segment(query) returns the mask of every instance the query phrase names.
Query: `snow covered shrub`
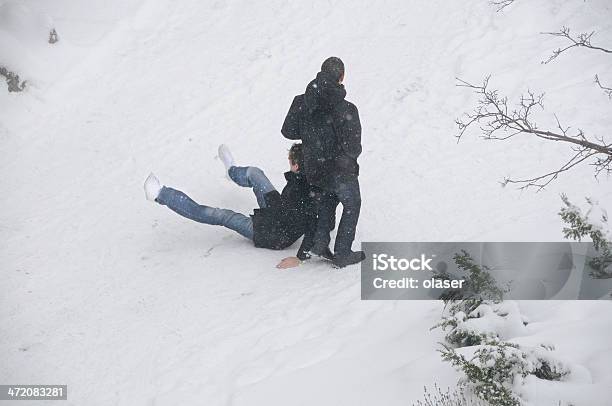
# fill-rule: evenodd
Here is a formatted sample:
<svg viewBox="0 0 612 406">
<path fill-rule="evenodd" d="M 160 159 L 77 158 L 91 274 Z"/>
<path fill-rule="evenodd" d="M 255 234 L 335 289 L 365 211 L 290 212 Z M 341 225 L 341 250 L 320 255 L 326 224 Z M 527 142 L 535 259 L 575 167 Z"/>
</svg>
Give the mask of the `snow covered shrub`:
<svg viewBox="0 0 612 406">
<path fill-rule="evenodd" d="M 571 203 L 566 195 L 561 196 L 564 206 L 559 213 L 563 221 L 570 226 L 563 228 L 563 233 L 566 238 L 578 241 L 585 237 L 589 237 L 592 241 L 595 249 L 600 255 L 592 260 L 589 264 L 594 270 L 590 274 L 595 278 L 612 278 L 612 242 L 610 242 L 610 233 L 607 229 L 608 216 L 606 212 L 590 199 L 585 199 L 590 207 L 584 215 L 581 209 Z M 599 218 L 593 218 L 593 212 L 600 209 Z"/>
<path fill-rule="evenodd" d="M 448 388 L 444 393 L 438 385 L 434 383 L 434 390 L 431 394 L 424 386 L 424 401 L 417 401 L 417 403 L 412 406 L 485 406 L 486 404 L 470 396 L 466 395 L 464 388 L 459 388 L 452 391 Z"/>
<path fill-rule="evenodd" d="M 461 299 L 457 300 L 458 294 L 448 295 L 445 301 L 446 306 L 441 322 L 435 325 L 432 329 L 440 327 L 444 331 L 448 331 L 445 337 L 447 342 L 458 347 L 478 345 L 489 338 L 498 337 L 500 328 L 505 322 L 505 318 L 511 314 L 514 321 L 520 315 L 516 306 L 512 308 L 501 303 L 505 291 L 499 288 L 486 267 L 477 265 L 466 250 L 459 254 L 455 254 L 454 259 L 458 267 L 466 274 L 465 281 L 466 291 L 461 292 Z M 435 276 L 443 279 L 450 277 L 442 272 Z"/>
<path fill-rule="evenodd" d="M 0 66 L 0 76 L 5 77 L 8 87 L 8 92 L 18 92 L 23 91 L 26 85 L 26 81 L 20 81 L 19 75 L 12 72 L 7 69 L 7 68 Z"/>
<path fill-rule="evenodd" d="M 454 256 L 457 266 L 467 274 L 466 281 L 471 290 L 468 296 L 460 300 L 451 299 L 445 300 L 446 307 L 441 322 L 432 328 L 440 327 L 446 332 L 445 341 L 450 345 L 444 344 L 440 352 L 443 359 L 466 375 L 460 381 L 461 386 L 493 406 L 519 406 L 522 402 L 512 389 L 522 384 L 522 379 L 530 375 L 547 380 L 559 380 L 570 372 L 546 353 L 555 349 L 551 346 L 543 346 L 536 348 L 524 348 L 503 339 L 524 335 L 527 322 L 521 314 L 517 301 L 503 301 L 504 290 L 497 286 L 487 267 L 476 264 L 466 251 Z M 472 358 L 466 358 L 466 354 L 473 354 Z M 457 347 L 468 347 L 457 351 Z"/>
<path fill-rule="evenodd" d="M 445 337 L 446 341 L 459 347 L 472 346 L 480 344 L 488 339 L 497 337 L 496 335 L 489 333 L 483 333 L 476 330 L 468 329 L 458 325 L 453 328 Z M 462 321 L 461 324 L 465 324 Z"/>
<path fill-rule="evenodd" d="M 48 40 L 49 44 L 54 44 L 58 42 L 59 41 L 59 37 L 55 29 L 56 28 L 52 28 L 49 34 L 49 38 Z"/>
<path fill-rule="evenodd" d="M 569 370 L 546 354 L 552 348 L 543 346 L 536 348 L 523 348 L 517 344 L 495 339 L 489 339 L 474 351 L 473 356 L 469 358 L 450 347 L 446 346 L 440 351 L 443 359 L 465 374 L 465 378 L 460 379 L 460 384 L 476 394 L 479 398 L 488 402 L 493 406 L 521 406 L 521 399 L 512 391 L 521 386 L 524 378 L 531 374 L 541 379 L 558 381 L 568 374 Z"/>
<path fill-rule="evenodd" d="M 456 347 L 474 346 L 493 338 L 505 339 L 522 335 L 527 321 L 521 314 L 517 302 L 513 301 L 507 301 L 496 303 L 487 301 L 481 302 L 475 309 L 470 303 L 464 304 L 465 300 L 451 305 L 448 313 L 442 317 L 442 321 L 432 328 L 440 327 L 446 332 L 445 341 Z"/>
<path fill-rule="evenodd" d="M 492 338 L 492 336 L 469 327 L 467 323 L 473 316 L 474 305 L 477 305 L 476 308 L 480 305 L 479 302 L 471 300 L 462 300 L 449 306 L 448 314 L 442 316 L 442 320 L 431 329 L 440 328 L 447 333 L 445 337 L 446 342 L 459 347 L 478 345 L 487 338 Z"/>
<path fill-rule="evenodd" d="M 485 266 L 480 266 L 475 263 L 473 259 L 467 251 L 462 250 L 461 254 L 456 253 L 453 258 L 457 266 L 463 273 L 465 282 L 461 291 L 454 291 L 442 298 L 447 303 L 459 299 L 470 300 L 476 307 L 484 300 L 499 302 L 503 299 L 504 292 L 506 291 L 497 286 L 496 282 L 489 272 L 489 268 Z M 451 279 L 447 273 L 444 271 L 436 273 L 435 277 L 439 279 Z"/>
</svg>

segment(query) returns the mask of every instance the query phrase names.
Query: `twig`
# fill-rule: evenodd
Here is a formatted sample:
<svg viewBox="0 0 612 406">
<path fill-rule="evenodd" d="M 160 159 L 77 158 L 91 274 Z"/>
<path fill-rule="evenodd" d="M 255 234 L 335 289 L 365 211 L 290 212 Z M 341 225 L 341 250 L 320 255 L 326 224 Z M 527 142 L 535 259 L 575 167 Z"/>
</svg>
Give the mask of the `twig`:
<svg viewBox="0 0 612 406">
<path fill-rule="evenodd" d="M 504 9 L 510 5 L 515 1 L 513 0 L 491 0 L 491 4 L 497 7 L 497 12 L 501 12 Z"/>
<path fill-rule="evenodd" d="M 559 32 L 542 32 L 541 34 L 565 38 L 570 41 L 570 45 L 563 48 L 559 48 L 553 52 L 553 54 L 546 60 L 541 63 L 547 64 L 555 59 L 564 52 L 575 47 L 582 47 L 603 52 L 612 54 L 612 50 L 592 45 L 591 38 L 595 33 L 595 31 L 588 33 L 582 33 L 575 37 L 572 37 L 570 28 L 564 26 Z"/>
<path fill-rule="evenodd" d="M 612 88 L 610 87 L 606 87 L 602 85 L 598 76 L 599 75 L 595 75 L 595 82 L 604 92 L 604 93 L 608 95 L 609 99 L 612 99 Z"/>
</svg>

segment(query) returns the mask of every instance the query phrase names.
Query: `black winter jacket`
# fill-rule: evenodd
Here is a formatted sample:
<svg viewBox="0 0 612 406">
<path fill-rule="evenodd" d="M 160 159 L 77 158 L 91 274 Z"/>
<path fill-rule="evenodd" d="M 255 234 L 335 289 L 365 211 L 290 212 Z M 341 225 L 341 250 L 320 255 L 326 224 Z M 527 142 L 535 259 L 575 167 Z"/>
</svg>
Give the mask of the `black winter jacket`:
<svg viewBox="0 0 612 406">
<path fill-rule="evenodd" d="M 278 191 L 269 192 L 265 196 L 267 207 L 254 210 L 252 217 L 254 235 L 253 239 L 256 247 L 281 250 L 290 246 L 303 235 L 305 236 L 297 256 L 303 258 L 303 254 L 311 249 L 317 222 L 317 212 L 311 188 L 302 173 L 285 172 L 287 183 L 280 195 Z"/>
<path fill-rule="evenodd" d="M 283 124 L 281 131 L 285 138 L 295 140 L 302 139 L 304 158 L 304 166 L 303 171 L 310 184 L 326 189 L 329 185 L 332 177 L 336 175 L 351 175 L 358 176 L 359 170 L 357 159 L 362 150 L 361 141 L 361 126 L 357 106 L 345 100 L 346 92 L 343 85 L 338 83 L 325 72 L 319 72 L 314 80 L 309 83 L 304 94 L 295 97 Z"/>
</svg>

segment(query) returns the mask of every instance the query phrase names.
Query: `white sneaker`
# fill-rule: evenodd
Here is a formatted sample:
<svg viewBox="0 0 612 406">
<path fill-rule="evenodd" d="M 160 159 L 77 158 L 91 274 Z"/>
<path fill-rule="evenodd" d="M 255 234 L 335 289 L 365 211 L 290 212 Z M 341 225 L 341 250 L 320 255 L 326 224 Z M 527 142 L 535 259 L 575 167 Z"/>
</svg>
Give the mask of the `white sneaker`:
<svg viewBox="0 0 612 406">
<path fill-rule="evenodd" d="M 157 177 L 151 172 L 145 181 L 144 185 L 145 195 L 148 201 L 155 201 L 159 194 L 162 187 Z"/>
<path fill-rule="evenodd" d="M 234 159 L 229 149 L 225 144 L 221 144 L 218 149 L 218 156 L 221 160 L 225 166 L 226 174 L 227 175 L 230 168 L 235 165 L 234 163 Z"/>
</svg>

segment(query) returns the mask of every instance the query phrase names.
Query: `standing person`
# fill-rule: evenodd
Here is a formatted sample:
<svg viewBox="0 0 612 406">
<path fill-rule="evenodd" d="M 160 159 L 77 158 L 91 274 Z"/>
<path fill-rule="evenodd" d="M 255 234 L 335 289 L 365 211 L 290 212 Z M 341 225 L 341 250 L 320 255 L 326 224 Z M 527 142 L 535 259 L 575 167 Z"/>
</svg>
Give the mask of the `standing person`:
<svg viewBox="0 0 612 406">
<path fill-rule="evenodd" d="M 309 83 L 304 93 L 295 97 L 283 124 L 281 132 L 287 138 L 293 140 L 302 139 L 304 159 L 304 173 L 308 182 L 322 191 L 319 198 L 318 223 L 312 253 L 326 257 L 331 255 L 329 248 L 332 213 L 336 206 L 335 200 L 343 204 L 343 210 L 337 233 L 332 260 L 336 266 L 342 267 L 362 261 L 365 257 L 363 251 L 352 251 L 352 246 L 360 213 L 361 201 L 358 177 L 359 167 L 357 160 L 362 151 L 361 140 L 361 127 L 357 106 L 345 100 L 346 92 L 343 83 L 345 71 L 343 62 L 338 57 L 330 57 L 324 61 L 316 78 Z"/>
<path fill-rule="evenodd" d="M 287 182 L 281 193 L 276 190 L 261 169 L 251 166 L 240 167 L 234 165 L 234 160 L 227 146 L 221 145 L 218 153 L 231 180 L 240 186 L 252 188 L 260 208 L 254 210 L 254 214 L 249 216 L 226 209 L 217 208 L 198 204 L 181 191 L 161 185 L 158 179 L 151 173 L 146 180 L 144 186 L 146 199 L 168 207 L 179 215 L 204 224 L 223 226 L 234 231 L 253 242 L 255 247 L 279 250 L 289 247 L 304 234 L 304 238 L 296 257 L 289 257 L 282 260 L 276 267 L 285 268 L 296 266 L 302 261 L 309 258 L 308 251 L 311 247 L 317 222 L 316 218 L 317 214 L 310 186 L 306 181 L 300 170 L 303 164 L 302 144 L 296 143 L 290 148 L 288 157 L 290 170 L 284 174 Z"/>
</svg>

